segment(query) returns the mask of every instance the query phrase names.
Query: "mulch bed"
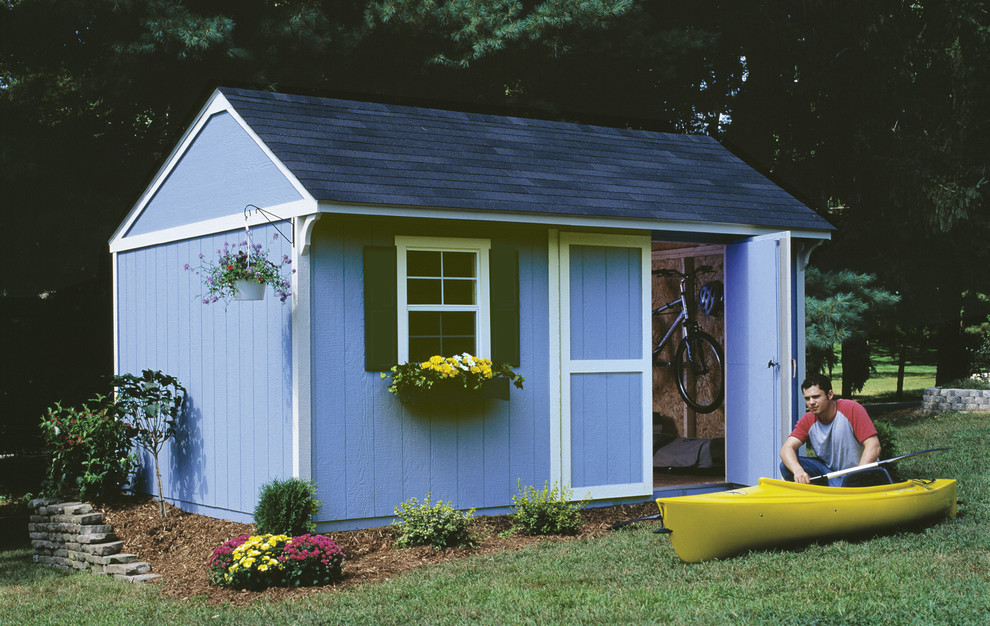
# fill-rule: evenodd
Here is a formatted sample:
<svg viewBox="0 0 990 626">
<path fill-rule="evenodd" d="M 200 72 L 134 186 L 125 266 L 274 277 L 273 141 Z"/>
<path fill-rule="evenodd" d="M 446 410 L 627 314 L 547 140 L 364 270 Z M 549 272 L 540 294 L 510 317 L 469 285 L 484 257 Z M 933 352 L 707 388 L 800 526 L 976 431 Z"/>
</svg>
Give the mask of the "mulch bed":
<svg viewBox="0 0 990 626">
<path fill-rule="evenodd" d="M 201 597 L 212 603 L 247 604 L 261 598 L 267 601 L 279 601 L 319 593 L 333 592 L 359 584 L 385 581 L 415 568 L 474 555 L 518 550 L 540 542 L 570 541 L 600 536 L 609 532 L 607 527 L 614 523 L 657 513 L 653 502 L 589 509 L 581 512 L 584 523 L 580 532 L 573 536 L 530 537 L 516 532 L 500 536 L 512 526 L 509 516 L 481 516 L 474 518 L 471 529 L 477 543 L 471 547 L 449 548 L 437 552 L 432 547 L 395 548 L 395 532 L 389 527 L 328 533 L 346 554 L 342 580 L 330 585 L 300 588 L 272 588 L 259 592 L 234 590 L 209 584 L 207 563 L 214 549 L 229 539 L 254 532 L 254 524 L 243 524 L 186 513 L 168 504 L 165 522 L 159 518 L 157 502 L 148 496 L 100 507 L 118 538 L 125 542 L 123 552 L 132 553 L 152 566 L 152 572 L 163 576 L 152 583 L 159 587 L 161 596 L 184 600 Z"/>
</svg>

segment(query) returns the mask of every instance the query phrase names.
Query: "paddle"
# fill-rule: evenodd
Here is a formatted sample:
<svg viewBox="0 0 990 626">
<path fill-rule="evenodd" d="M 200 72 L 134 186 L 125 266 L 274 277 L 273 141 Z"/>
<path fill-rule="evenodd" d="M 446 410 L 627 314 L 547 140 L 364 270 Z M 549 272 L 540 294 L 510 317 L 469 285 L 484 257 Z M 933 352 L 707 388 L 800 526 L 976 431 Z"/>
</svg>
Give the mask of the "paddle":
<svg viewBox="0 0 990 626">
<path fill-rule="evenodd" d="M 813 481 L 819 479 L 829 479 L 849 474 L 858 471 L 884 465 L 892 464 L 907 458 L 933 452 L 948 450 L 952 448 L 935 448 L 907 454 L 893 458 L 853 467 L 828 473 L 823 475 L 810 478 Z"/>
</svg>

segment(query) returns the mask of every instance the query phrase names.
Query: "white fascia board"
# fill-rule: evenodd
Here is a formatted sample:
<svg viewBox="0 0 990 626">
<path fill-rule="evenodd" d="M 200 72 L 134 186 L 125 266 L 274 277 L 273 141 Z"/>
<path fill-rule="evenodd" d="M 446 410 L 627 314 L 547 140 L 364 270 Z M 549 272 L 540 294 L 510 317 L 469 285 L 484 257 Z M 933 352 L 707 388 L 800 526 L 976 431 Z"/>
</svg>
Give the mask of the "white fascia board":
<svg viewBox="0 0 990 626">
<path fill-rule="evenodd" d="M 635 218 L 526 213 L 391 205 L 368 205 L 319 201 L 319 213 L 400 218 L 420 218 L 534 224 L 553 227 L 643 231 L 661 231 L 751 237 L 780 232 L 782 227 L 695 221 L 661 220 Z M 831 238 L 831 233 L 825 230 L 803 229 L 791 229 L 791 235 L 797 238 L 827 240 Z"/>
<path fill-rule="evenodd" d="M 269 219 L 255 211 L 248 218 L 242 213 L 180 226 L 163 230 L 111 240 L 110 252 L 120 252 L 209 235 L 223 232 L 236 230 L 315 214 L 315 201 L 304 199 L 264 208 L 266 212 L 276 215 L 278 217 Z"/>
<path fill-rule="evenodd" d="M 227 112 L 252 139 L 299 193 L 303 200 L 270 207 L 260 207 L 285 219 L 316 213 L 316 201 L 295 176 L 275 155 L 238 113 L 220 91 L 216 90 L 171 153 L 122 223 L 110 238 L 110 252 L 134 249 L 165 242 L 178 240 L 266 222 L 265 218 L 258 218 L 258 221 L 245 223 L 243 215 L 239 214 L 131 237 L 124 237 L 180 160 L 212 116 L 221 112 Z M 186 230 L 195 234 L 181 235 Z M 227 225 L 233 221 L 239 222 L 232 226 Z M 203 231 L 204 227 L 215 228 Z"/>
</svg>

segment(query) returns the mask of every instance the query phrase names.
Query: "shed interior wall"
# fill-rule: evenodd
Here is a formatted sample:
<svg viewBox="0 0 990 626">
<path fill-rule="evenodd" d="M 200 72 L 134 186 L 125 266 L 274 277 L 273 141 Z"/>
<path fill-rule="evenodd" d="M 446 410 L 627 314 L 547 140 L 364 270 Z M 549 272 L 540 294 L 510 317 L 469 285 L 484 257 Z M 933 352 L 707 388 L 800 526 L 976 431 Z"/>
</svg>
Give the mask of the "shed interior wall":
<svg viewBox="0 0 990 626">
<path fill-rule="evenodd" d="M 654 448 L 674 437 L 698 438 L 725 441 L 725 404 L 710 413 L 697 413 L 686 404 L 678 392 L 672 366 L 654 364 L 653 373 Z M 689 268 L 711 266 L 713 271 L 698 278 L 695 291 L 708 281 L 725 281 L 724 262 L 725 256 L 724 245 L 654 241 L 652 247 L 653 269 L 673 269 L 683 272 Z M 676 484 L 706 483 L 725 479 L 724 467 L 701 471 L 677 470 L 654 467 L 654 486 L 659 487 Z M 654 274 L 652 279 L 653 309 L 677 299 L 679 295 L 679 280 Z M 695 306 L 696 318 L 701 330 L 715 338 L 725 348 L 725 311 L 718 315 L 706 316 Z M 677 315 L 677 311 L 653 316 L 654 342 L 661 338 Z M 672 360 L 673 353 L 680 341 L 679 333 L 675 341 L 665 349 L 661 356 L 666 361 Z"/>
</svg>

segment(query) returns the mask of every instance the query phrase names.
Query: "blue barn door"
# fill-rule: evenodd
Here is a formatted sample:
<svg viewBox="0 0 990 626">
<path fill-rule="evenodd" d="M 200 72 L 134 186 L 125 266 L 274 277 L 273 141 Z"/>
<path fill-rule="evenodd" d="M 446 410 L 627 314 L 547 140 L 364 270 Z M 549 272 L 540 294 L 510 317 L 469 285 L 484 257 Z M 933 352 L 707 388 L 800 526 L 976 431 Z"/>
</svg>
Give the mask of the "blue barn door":
<svg viewBox="0 0 990 626">
<path fill-rule="evenodd" d="M 792 277 L 791 242 L 789 233 L 777 233 L 752 238 L 726 246 L 725 266 L 726 410 L 726 481 L 755 486 L 759 477 L 778 477 L 779 449 L 790 423 L 794 364 L 793 345 Z"/>
<path fill-rule="evenodd" d="M 652 464 L 650 460 L 652 377 L 649 348 L 650 264 L 650 237 L 585 234 L 561 234 L 559 241 L 559 376 L 560 385 L 559 424 L 551 438 L 559 446 L 551 475 L 573 489 L 576 498 L 590 494 L 595 499 L 652 494 Z"/>
</svg>

